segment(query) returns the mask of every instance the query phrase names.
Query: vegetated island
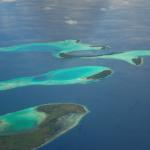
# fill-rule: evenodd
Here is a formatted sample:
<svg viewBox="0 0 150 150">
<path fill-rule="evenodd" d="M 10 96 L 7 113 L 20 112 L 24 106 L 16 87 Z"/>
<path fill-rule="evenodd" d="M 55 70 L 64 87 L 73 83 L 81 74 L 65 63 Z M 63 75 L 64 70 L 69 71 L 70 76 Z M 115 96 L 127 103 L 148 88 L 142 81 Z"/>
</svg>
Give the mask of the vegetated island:
<svg viewBox="0 0 150 150">
<path fill-rule="evenodd" d="M 53 70 L 43 74 L 35 76 L 23 77 L 19 77 L 15 79 L 0 81 L 0 91 L 3 90 L 7 90 L 20 87 L 35 85 L 62 85 L 75 84 L 79 84 L 88 83 L 94 81 L 100 80 L 105 78 L 112 74 L 112 70 L 110 68 L 102 66 L 78 66 L 80 67 L 67 68 L 63 69 Z"/>
<path fill-rule="evenodd" d="M 142 65 L 143 63 L 143 57 L 150 56 L 150 50 L 133 50 L 133 51 L 117 52 L 110 53 L 104 54 L 86 54 L 86 52 L 85 52 L 82 54 L 78 54 L 70 52 L 66 53 L 60 53 L 60 57 L 65 58 L 73 58 L 77 57 L 79 58 L 83 58 L 90 59 L 88 58 L 95 59 L 111 59 L 120 60 L 130 63 L 130 64 L 138 66 L 138 65 Z M 79 50 L 78 52 L 80 52 Z"/>
<path fill-rule="evenodd" d="M 93 56 L 92 55 L 90 56 L 91 55 L 87 56 L 78 56 L 78 57 L 95 59 L 101 58 L 102 59 L 112 59 L 124 61 L 130 64 L 138 66 L 143 64 L 143 57 L 150 56 L 150 50 L 134 50 L 132 51 L 118 52 L 106 54 Z M 71 55 L 67 54 L 70 55 L 66 57 L 73 57 L 73 55 L 69 54 Z M 75 57 L 77 57 L 76 55 Z"/>
<path fill-rule="evenodd" d="M 83 117 L 88 113 L 88 111 L 86 107 L 78 104 L 45 104 L 47 105 L 42 105 L 30 108 L 0 116 L 0 150 L 35 150 L 52 141 L 56 138 L 78 125 L 78 124 Z"/>
</svg>

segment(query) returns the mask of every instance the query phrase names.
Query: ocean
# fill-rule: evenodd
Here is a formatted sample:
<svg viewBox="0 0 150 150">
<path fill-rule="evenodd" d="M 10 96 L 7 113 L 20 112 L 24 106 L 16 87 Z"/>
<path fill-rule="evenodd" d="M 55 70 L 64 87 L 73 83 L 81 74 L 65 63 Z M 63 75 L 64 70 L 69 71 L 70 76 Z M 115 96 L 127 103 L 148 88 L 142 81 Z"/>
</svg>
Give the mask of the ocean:
<svg viewBox="0 0 150 150">
<path fill-rule="evenodd" d="M 83 119 L 79 125 L 54 141 L 39 149 L 40 150 L 81 150 L 83 149 L 90 150 L 149 150 L 150 148 L 150 96 L 150 57 L 145 57 L 143 66 L 135 66 L 119 60 L 89 59 L 71 58 L 73 59 L 61 59 L 55 58 L 48 52 L 32 52 L 12 53 L 0 52 L 0 80 L 6 80 L 18 77 L 36 75 L 55 69 L 65 68 L 88 65 L 100 65 L 112 68 L 114 72 L 111 76 L 100 81 L 89 84 L 80 84 L 57 86 L 31 86 L 13 89 L 6 91 L 0 91 L 0 115 L 37 105 L 51 103 L 78 103 L 86 106 L 91 112 Z M 70 39 L 77 39 L 86 43 L 108 45 L 111 47 L 107 52 L 121 52 L 133 50 L 141 50 L 145 49 L 150 50 L 150 21 L 149 17 L 150 11 L 150 1 L 146 0 L 69 0 L 0 0 L 0 47 L 36 42 L 58 41 Z"/>
</svg>

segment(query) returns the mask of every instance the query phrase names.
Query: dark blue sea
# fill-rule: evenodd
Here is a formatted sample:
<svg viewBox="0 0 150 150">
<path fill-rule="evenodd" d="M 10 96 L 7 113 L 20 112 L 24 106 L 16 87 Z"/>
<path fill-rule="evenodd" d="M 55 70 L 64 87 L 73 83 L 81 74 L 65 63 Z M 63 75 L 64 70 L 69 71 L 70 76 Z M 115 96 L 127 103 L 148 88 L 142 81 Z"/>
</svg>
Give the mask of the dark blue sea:
<svg viewBox="0 0 150 150">
<path fill-rule="evenodd" d="M 77 127 L 71 130 L 51 143 L 39 149 L 42 150 L 150 150 L 150 58 L 145 58 L 143 66 L 137 67 L 124 62 L 115 60 L 102 60 L 98 59 L 92 60 L 76 58 L 72 59 L 59 59 L 52 57 L 50 53 L 39 52 L 3 53 L 0 54 L 0 80 L 6 80 L 18 77 L 36 75 L 55 69 L 87 65 L 101 65 L 111 67 L 114 71 L 113 75 L 101 81 L 89 84 L 57 86 L 37 86 L 18 88 L 6 91 L 0 91 L 0 114 L 16 111 L 24 108 L 47 103 L 62 103 L 66 102 L 77 103 L 87 106 L 90 112 L 81 122 Z M 9 46 L 26 43 L 38 42 L 57 41 L 69 39 L 80 39 L 82 42 L 94 44 L 110 45 L 111 49 L 107 52 L 116 52 L 141 49 L 150 49 L 150 0 L 0 0 L 0 47 Z"/>
</svg>

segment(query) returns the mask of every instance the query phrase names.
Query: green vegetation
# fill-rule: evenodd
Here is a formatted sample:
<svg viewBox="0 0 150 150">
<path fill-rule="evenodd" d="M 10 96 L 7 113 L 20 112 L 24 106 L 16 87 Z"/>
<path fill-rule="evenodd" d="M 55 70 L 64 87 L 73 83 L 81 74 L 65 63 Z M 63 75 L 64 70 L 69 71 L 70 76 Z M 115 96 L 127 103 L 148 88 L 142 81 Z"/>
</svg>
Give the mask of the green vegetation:
<svg viewBox="0 0 150 150">
<path fill-rule="evenodd" d="M 48 105 L 43 105 L 31 108 L 25 109 L 25 110 L 12 113 L 8 114 L 5 115 L 0 117 L 0 129 L 1 127 L 0 136 L 0 150 L 30 150 L 38 148 L 49 142 L 50 142 L 59 136 L 76 126 L 80 121 L 88 112 L 88 110 L 83 106 L 76 104 L 46 104 Z M 32 128 L 23 128 L 23 130 L 18 131 L 14 132 L 14 127 L 20 128 L 18 127 L 20 126 L 25 126 L 23 127 L 30 125 L 33 120 L 34 123 L 35 119 L 31 120 L 30 119 L 31 118 L 35 118 L 37 119 L 41 118 L 41 114 L 45 116 L 44 120 L 42 116 L 42 121 L 31 129 Z M 4 119 L 8 117 L 9 115 L 9 120 L 6 119 L 10 125 L 9 127 L 6 124 L 6 129 L 3 124 Z M 36 117 L 35 112 L 35 110 L 38 114 Z M 9 133 L 8 134 L 7 128 L 9 128 Z M 13 120 L 18 119 L 15 121 Z M 28 118 L 29 115 L 29 119 L 26 118 Z M 4 131 L 2 129 L 3 127 Z M 17 113 L 17 118 L 16 116 Z M 40 113 L 40 118 L 39 116 Z M 35 117 L 30 117 L 33 116 Z"/>
</svg>

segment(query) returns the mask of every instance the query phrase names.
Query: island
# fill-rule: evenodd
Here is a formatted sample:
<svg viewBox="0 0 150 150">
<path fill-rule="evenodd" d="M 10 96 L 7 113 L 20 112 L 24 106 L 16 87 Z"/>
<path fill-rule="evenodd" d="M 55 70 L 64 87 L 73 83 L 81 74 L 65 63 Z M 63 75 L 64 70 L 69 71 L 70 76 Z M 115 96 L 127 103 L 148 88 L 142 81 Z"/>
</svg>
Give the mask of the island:
<svg viewBox="0 0 150 150">
<path fill-rule="evenodd" d="M 2 81 L 0 81 L 0 91 L 12 89 L 20 87 L 39 85 L 59 85 L 78 84 L 82 84 L 89 83 L 93 81 L 98 81 L 103 79 L 107 77 L 113 73 L 112 69 L 102 66 L 78 66 L 80 67 L 67 68 L 63 69 L 53 70 L 43 74 L 35 76 L 21 77 L 14 79 Z"/>
<path fill-rule="evenodd" d="M 35 150 L 52 141 L 61 135 L 65 133 L 76 126 L 77 126 L 81 119 L 89 112 L 87 108 L 84 106 L 77 104 L 66 103 L 62 104 L 48 104 L 27 108 L 23 110 L 15 112 L 9 113 L 5 115 L 0 116 L 0 150 Z"/>
<path fill-rule="evenodd" d="M 96 59 L 100 58 L 103 59 L 110 59 L 121 60 L 126 62 L 130 64 L 138 66 L 143 64 L 143 57 L 150 56 L 150 50 L 132 50 L 134 51 L 129 51 L 119 52 L 106 54 L 93 56 L 77 56 L 81 58 Z M 73 55 L 69 56 L 72 57 L 73 57 Z M 75 57 L 77 57 L 76 55 Z"/>
<path fill-rule="evenodd" d="M 35 52 L 33 51 L 45 52 L 49 52 L 55 57 L 56 57 L 60 58 L 62 53 L 65 54 L 66 54 L 70 52 L 78 51 L 91 50 L 101 50 L 107 48 L 107 46 L 97 45 L 93 45 L 79 42 L 81 41 L 79 40 L 66 40 L 62 41 L 48 42 L 41 42 L 31 43 L 23 44 L 7 47 L 2 47 L 0 48 L 0 52 L 25 52 L 30 51 Z"/>
</svg>

